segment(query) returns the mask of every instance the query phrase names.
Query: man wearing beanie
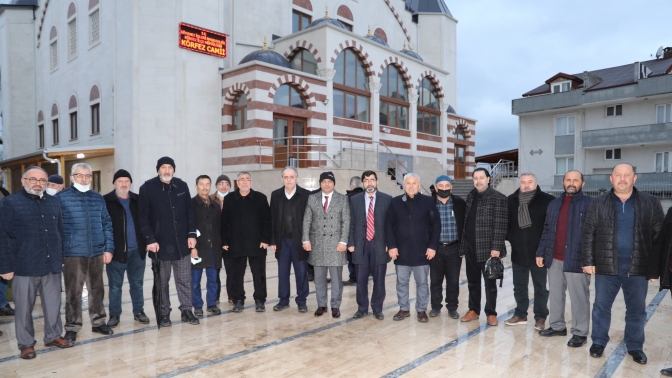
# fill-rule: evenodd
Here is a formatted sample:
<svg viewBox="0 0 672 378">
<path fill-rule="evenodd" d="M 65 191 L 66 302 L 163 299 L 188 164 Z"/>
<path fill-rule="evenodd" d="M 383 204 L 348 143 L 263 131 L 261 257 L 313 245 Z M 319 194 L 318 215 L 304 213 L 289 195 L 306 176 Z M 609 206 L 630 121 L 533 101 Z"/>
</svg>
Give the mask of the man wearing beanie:
<svg viewBox="0 0 672 378">
<path fill-rule="evenodd" d="M 335 178 L 333 172 L 323 172 L 319 177 L 320 191 L 309 196 L 308 202 L 305 210 L 302 229 L 303 249 L 309 252 L 308 262 L 314 267 L 314 278 L 318 308 L 314 314 L 316 316 L 322 316 L 327 310 L 327 272 L 332 278 L 331 302 L 332 317 L 339 319 L 343 285 L 342 275 L 343 265 L 347 264 L 346 251 L 350 226 L 350 207 L 346 196 L 335 191 Z"/>
<path fill-rule="evenodd" d="M 175 284 L 179 301 L 182 321 L 195 325 L 200 323 L 192 311 L 191 270 L 191 250 L 196 247 L 196 225 L 191 198 L 187 184 L 180 179 L 173 176 L 175 171 L 175 161 L 169 157 L 163 157 L 158 160 L 156 167 L 158 176 L 144 182 L 139 191 L 139 222 L 142 235 L 146 243 L 150 258 L 160 260 L 162 308 L 159 323 L 160 327 L 167 327 L 172 325 L 170 318 L 171 307 L 169 289 L 169 283 L 172 269 L 175 275 Z"/>
<path fill-rule="evenodd" d="M 138 195 L 130 191 L 132 180 L 131 174 L 122 168 L 114 174 L 113 179 L 114 190 L 104 196 L 107 209 L 112 221 L 113 235 L 115 250 L 106 268 L 109 288 L 109 307 L 110 315 L 107 325 L 114 328 L 119 324 L 122 311 L 121 303 L 122 289 L 125 271 L 128 277 L 134 319 L 145 325 L 150 322 L 144 311 L 143 283 L 145 270 L 146 244 L 140 230 L 138 212 Z"/>
<path fill-rule="evenodd" d="M 210 199 L 219 206 L 220 214 L 223 208 L 225 198 L 229 193 L 231 186 L 231 181 L 227 175 L 220 175 L 215 182 L 216 192 L 210 195 Z M 233 300 L 230 291 L 231 283 L 229 279 L 229 266 L 227 259 L 223 259 L 223 263 L 226 276 L 226 286 L 228 303 L 233 304 Z M 221 282 L 220 273 L 221 269 L 217 269 L 217 289 L 216 302 L 219 303 L 221 294 Z"/>
<path fill-rule="evenodd" d="M 54 174 L 54 175 L 49 176 L 47 186 L 46 193 L 50 195 L 55 195 L 62 190 L 63 190 L 64 186 L 64 182 L 63 178 L 59 175 L 58 174 Z"/>
<path fill-rule="evenodd" d="M 441 222 L 441 229 L 436 257 L 430 261 L 430 278 L 431 310 L 428 316 L 433 317 L 438 316 L 441 310 L 443 297 L 442 292 L 443 281 L 446 280 L 446 289 L 445 304 L 451 319 L 458 319 L 459 315 L 457 311 L 459 290 L 459 280 L 462 258 L 459 253 L 460 245 L 459 239 L 464 223 L 465 201 L 461 198 L 452 194 L 452 179 L 446 175 L 439 175 L 435 181 L 435 189 L 436 193 L 435 200 L 438 209 Z"/>
</svg>

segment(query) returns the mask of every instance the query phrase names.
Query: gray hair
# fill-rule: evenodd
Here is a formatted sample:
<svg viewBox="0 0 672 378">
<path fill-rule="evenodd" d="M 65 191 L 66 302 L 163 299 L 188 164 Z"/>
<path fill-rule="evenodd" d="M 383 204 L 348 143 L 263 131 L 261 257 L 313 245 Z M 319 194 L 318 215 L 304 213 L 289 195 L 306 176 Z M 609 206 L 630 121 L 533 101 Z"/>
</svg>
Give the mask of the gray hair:
<svg viewBox="0 0 672 378">
<path fill-rule="evenodd" d="M 286 166 L 286 167 L 282 169 L 281 173 L 281 177 L 283 177 L 286 170 L 293 170 L 295 173 L 296 177 L 298 177 L 298 171 L 295 167 L 291 166 Z"/>
<path fill-rule="evenodd" d="M 75 171 L 79 168 L 82 168 L 88 170 L 90 174 L 93 172 L 91 167 L 90 165 L 86 163 L 81 162 L 73 165 L 71 169 L 71 176 L 74 175 Z"/>
<path fill-rule="evenodd" d="M 33 166 L 28 166 L 25 170 L 22 176 L 24 179 L 27 177 L 27 173 L 32 170 L 39 170 L 43 172 L 47 177 L 49 176 L 47 172 L 42 168 L 37 166 L 31 165 Z"/>
<path fill-rule="evenodd" d="M 405 183 L 407 179 L 412 178 L 417 178 L 418 182 L 421 182 L 420 176 L 414 173 L 407 173 L 404 177 L 404 183 Z"/>
<path fill-rule="evenodd" d="M 537 182 L 537 178 L 535 174 L 531 172 L 524 172 L 519 175 L 519 177 L 521 180 L 523 176 L 531 176 L 533 177 L 535 182 Z"/>
<path fill-rule="evenodd" d="M 241 171 L 239 174 L 238 172 L 237 179 L 240 178 L 241 175 L 248 175 L 252 180 L 252 177 L 250 173 L 246 171 Z"/>
<path fill-rule="evenodd" d="M 358 176 L 352 176 L 350 180 L 350 186 L 352 186 L 354 188 L 361 188 L 362 186 L 362 181 L 360 177 Z"/>
</svg>

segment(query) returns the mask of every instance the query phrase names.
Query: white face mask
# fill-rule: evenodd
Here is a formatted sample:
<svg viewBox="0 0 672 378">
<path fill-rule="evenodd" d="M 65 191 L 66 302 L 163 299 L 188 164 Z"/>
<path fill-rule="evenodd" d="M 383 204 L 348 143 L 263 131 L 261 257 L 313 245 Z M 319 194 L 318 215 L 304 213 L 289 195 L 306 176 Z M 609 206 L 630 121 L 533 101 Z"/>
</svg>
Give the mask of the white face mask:
<svg viewBox="0 0 672 378">
<path fill-rule="evenodd" d="M 218 191 L 219 196 L 224 197 L 228 194 L 228 192 L 224 192 Z"/>
<path fill-rule="evenodd" d="M 57 190 L 52 188 L 47 188 L 46 191 L 46 193 L 52 196 L 55 196 L 57 194 Z"/>
<path fill-rule="evenodd" d="M 75 182 L 74 184 L 73 184 L 75 188 L 81 192 L 86 192 L 90 190 L 90 185 L 82 185 Z"/>
</svg>

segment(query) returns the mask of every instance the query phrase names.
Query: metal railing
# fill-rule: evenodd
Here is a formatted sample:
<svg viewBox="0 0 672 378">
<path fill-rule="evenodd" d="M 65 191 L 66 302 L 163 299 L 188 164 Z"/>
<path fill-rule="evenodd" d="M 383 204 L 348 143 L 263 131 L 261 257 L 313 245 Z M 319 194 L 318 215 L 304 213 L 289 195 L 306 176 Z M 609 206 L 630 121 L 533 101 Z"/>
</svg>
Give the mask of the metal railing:
<svg viewBox="0 0 672 378">
<path fill-rule="evenodd" d="M 515 169 L 515 162 L 507 160 L 501 159 L 495 164 L 491 164 L 489 169 L 491 177 L 491 185 L 494 189 L 505 178 L 516 177 L 517 173 Z"/>
</svg>

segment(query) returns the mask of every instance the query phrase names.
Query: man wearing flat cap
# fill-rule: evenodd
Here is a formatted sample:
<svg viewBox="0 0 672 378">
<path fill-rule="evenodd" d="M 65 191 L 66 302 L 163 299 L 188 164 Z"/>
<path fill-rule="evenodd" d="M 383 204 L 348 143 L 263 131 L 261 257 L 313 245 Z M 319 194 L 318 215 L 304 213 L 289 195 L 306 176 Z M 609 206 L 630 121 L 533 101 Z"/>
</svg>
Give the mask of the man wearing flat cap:
<svg viewBox="0 0 672 378">
<path fill-rule="evenodd" d="M 46 193 L 53 196 L 55 195 L 62 190 L 63 190 L 64 186 L 64 178 L 57 174 L 55 174 L 48 177 L 48 181 L 47 186 Z"/>
<path fill-rule="evenodd" d="M 119 324 L 122 311 L 121 301 L 124 272 L 128 277 L 134 319 L 145 325 L 150 322 L 144 311 L 143 282 L 144 278 L 146 250 L 146 243 L 141 233 L 138 215 L 138 195 L 130 191 L 132 180 L 130 173 L 124 169 L 120 169 L 114 174 L 113 179 L 114 190 L 104 196 L 108 212 L 112 221 L 113 237 L 116 251 L 104 261 L 109 261 L 106 270 L 108 278 L 109 292 L 109 309 L 110 315 L 107 325 L 114 328 Z"/>
<path fill-rule="evenodd" d="M 227 175 L 220 175 L 215 182 L 216 192 L 210 195 L 210 199 L 219 206 L 220 214 L 222 213 L 225 198 L 229 193 L 231 186 L 231 181 Z M 232 283 L 229 278 L 230 272 L 229 264 L 227 259 L 223 259 L 223 264 L 226 276 L 226 284 L 227 298 L 229 303 L 233 305 L 233 301 L 230 289 Z M 217 282 L 218 290 L 217 288 L 216 302 L 219 303 L 221 294 L 221 282 L 220 273 L 221 269 L 217 269 Z"/>
<path fill-rule="evenodd" d="M 160 327 L 167 327 L 172 325 L 170 318 L 171 309 L 170 305 L 169 284 L 172 269 L 175 275 L 175 284 L 179 301 L 182 321 L 195 325 L 200 323 L 192 311 L 191 270 L 191 250 L 196 248 L 196 223 L 191 198 L 187 184 L 180 179 L 173 176 L 175 171 L 175 161 L 169 157 L 163 157 L 158 160 L 156 167 L 158 176 L 144 182 L 139 191 L 139 222 L 142 235 L 146 243 L 150 258 L 160 260 L 162 306 L 161 310 Z"/>
<path fill-rule="evenodd" d="M 307 203 L 303 221 L 303 249 L 309 252 L 308 262 L 314 266 L 314 278 L 318 308 L 314 314 L 316 316 L 322 316 L 327 310 L 327 272 L 331 277 L 331 309 L 333 318 L 339 318 L 343 286 L 342 273 L 343 267 L 347 262 L 346 251 L 350 228 L 350 208 L 347 196 L 335 191 L 335 175 L 331 172 L 323 172 L 319 177 L 320 191 L 310 195 Z"/>
</svg>

